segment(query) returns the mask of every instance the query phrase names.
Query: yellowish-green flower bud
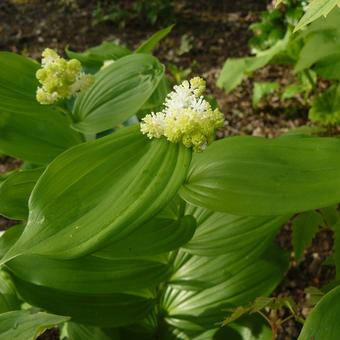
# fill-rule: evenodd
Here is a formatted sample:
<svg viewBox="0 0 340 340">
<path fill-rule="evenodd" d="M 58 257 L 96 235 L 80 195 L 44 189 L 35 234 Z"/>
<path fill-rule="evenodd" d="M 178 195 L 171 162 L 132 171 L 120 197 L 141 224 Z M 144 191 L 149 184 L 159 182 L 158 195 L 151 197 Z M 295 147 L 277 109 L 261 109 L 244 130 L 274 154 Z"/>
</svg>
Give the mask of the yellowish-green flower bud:
<svg viewBox="0 0 340 340">
<path fill-rule="evenodd" d="M 47 48 L 42 52 L 42 68 L 36 72 L 36 76 L 41 85 L 37 90 L 36 97 L 37 101 L 43 104 L 52 104 L 60 100 L 69 98 L 76 95 L 82 91 L 86 90 L 94 81 L 94 76 L 85 74 L 82 71 L 81 63 L 76 59 L 72 59 L 68 61 L 58 55 L 54 50 Z"/>
<path fill-rule="evenodd" d="M 160 138 L 163 136 L 172 143 L 183 143 L 186 147 L 195 149 L 193 151 L 201 151 L 210 143 L 214 140 L 216 129 L 222 127 L 224 122 L 224 115 L 217 109 L 213 110 L 208 102 L 202 96 L 205 90 L 205 82 L 202 78 L 196 77 L 189 81 L 185 81 L 179 86 L 175 86 L 173 91 L 168 95 L 164 104 L 165 107 L 163 111 L 149 114 L 143 118 L 141 125 L 141 132 L 150 138 Z"/>
</svg>

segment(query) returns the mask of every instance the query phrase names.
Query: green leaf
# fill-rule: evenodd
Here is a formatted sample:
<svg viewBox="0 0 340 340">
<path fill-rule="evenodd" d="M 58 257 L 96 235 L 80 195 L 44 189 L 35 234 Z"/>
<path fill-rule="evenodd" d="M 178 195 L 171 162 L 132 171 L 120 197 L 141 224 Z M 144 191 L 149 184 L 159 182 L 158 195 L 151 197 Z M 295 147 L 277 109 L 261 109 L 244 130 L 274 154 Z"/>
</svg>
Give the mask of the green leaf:
<svg viewBox="0 0 340 340">
<path fill-rule="evenodd" d="M 40 312 L 34 313 L 28 310 L 22 310 L 18 311 L 13 311 L 1 314 L 0 315 L 0 339 L 3 340 L 15 339 L 30 340 L 34 340 L 47 329 L 53 327 L 58 324 L 62 323 L 68 320 L 68 317 L 44 313 L 45 312 Z"/>
<path fill-rule="evenodd" d="M 157 260 L 139 258 L 131 259 L 126 258 L 106 259 L 90 255 L 82 258 L 71 260 L 55 260 L 47 257 L 35 255 L 25 255 L 16 258 L 6 264 L 7 267 L 15 277 L 38 286 L 42 286 L 55 289 L 59 291 L 88 294 L 107 294 L 133 291 L 155 287 L 159 283 L 166 280 L 170 273 L 170 269 L 168 265 Z"/>
<path fill-rule="evenodd" d="M 244 318 L 237 323 L 234 323 L 227 327 L 221 327 L 210 330 L 203 333 L 198 336 L 193 338 L 193 340 L 228 340 L 226 339 L 235 340 L 272 340 L 272 332 L 265 320 L 260 316 L 256 315 L 252 315 Z"/>
<path fill-rule="evenodd" d="M 319 340 L 338 340 L 340 332 L 340 325 L 338 321 L 340 312 L 340 285 L 332 290 L 323 297 L 312 311 L 308 317 L 304 325 L 298 340 L 308 340 L 312 339 Z"/>
<path fill-rule="evenodd" d="M 308 69 L 315 64 L 316 70 L 319 65 L 323 65 L 328 61 L 328 67 L 331 67 L 331 65 L 336 66 L 340 52 L 340 45 L 339 41 L 340 31 L 339 23 L 340 15 L 340 9 L 338 9 L 333 11 L 326 19 L 320 19 L 312 24 L 303 32 L 300 35 L 303 41 L 303 46 L 297 60 L 294 71 L 299 72 L 304 69 Z"/>
<path fill-rule="evenodd" d="M 104 42 L 97 46 L 88 49 L 82 52 L 76 52 L 72 51 L 67 48 L 65 50 L 68 57 L 76 59 L 80 61 L 87 71 L 97 72 L 102 66 L 104 61 L 109 60 L 117 60 L 127 55 L 131 54 L 130 50 L 122 46 L 120 46 L 111 42 Z"/>
<path fill-rule="evenodd" d="M 96 80 L 93 86 L 82 95 L 78 96 L 75 103 L 73 112 L 75 122 L 72 126 L 83 133 L 97 133 L 111 128 L 123 122 L 138 112 L 139 110 L 152 94 L 156 88 L 164 73 L 164 68 L 155 57 L 145 54 L 134 54 L 122 58 L 102 70 L 96 74 Z"/>
<path fill-rule="evenodd" d="M 340 123 L 340 84 L 336 85 L 335 84 L 332 86 L 323 93 L 316 96 L 313 101 L 312 105 L 309 111 L 309 118 L 311 121 L 318 122 L 324 125 L 335 124 Z"/>
<path fill-rule="evenodd" d="M 204 152 L 194 155 L 186 182 L 180 190 L 180 194 L 187 202 L 213 210 L 244 216 L 276 216 L 312 210 L 323 207 L 327 207 L 340 201 L 340 179 L 337 172 L 340 167 L 340 140 L 335 138 L 325 138 L 290 136 L 283 137 L 269 140 L 256 137 L 233 137 L 212 143 Z"/>
<path fill-rule="evenodd" d="M 7 273 L 0 271 L 0 316 L 2 312 L 3 313 L 13 310 L 15 310 L 20 309 L 21 303 L 21 302 L 18 298 L 14 287 Z"/>
<path fill-rule="evenodd" d="M 294 32 L 295 32 L 303 28 L 310 23 L 314 21 L 322 16 L 327 17 L 327 15 L 331 12 L 334 7 L 339 6 L 340 8 L 340 1 L 338 0 L 311 0 L 311 1 L 307 8 L 306 12 L 295 27 Z"/>
<path fill-rule="evenodd" d="M 124 238 L 157 213 L 170 202 L 185 179 L 191 156 L 191 151 L 182 145 L 169 143 L 164 140 L 149 140 L 141 134 L 138 125 L 122 129 L 115 133 L 106 137 L 82 144 L 67 151 L 55 159 L 40 178 L 32 193 L 29 203 L 30 214 L 28 223 L 21 237 L 6 256 L 6 260 L 23 253 L 42 254 L 57 258 L 73 258 L 90 253 L 112 242 Z"/>
<path fill-rule="evenodd" d="M 158 43 L 163 39 L 171 32 L 174 25 L 171 25 L 167 27 L 163 29 L 162 29 L 155 33 L 145 41 L 141 43 L 141 45 L 137 48 L 135 52 L 138 53 L 151 53 Z"/>
<path fill-rule="evenodd" d="M 0 188 L 0 214 L 9 218 L 15 219 L 19 219 L 23 220 L 27 219 L 28 213 L 28 200 L 31 193 L 38 179 L 42 173 L 44 169 L 42 168 L 35 169 L 29 170 L 24 170 L 12 173 L 13 174 L 9 175 L 5 181 L 1 183 Z"/>
<path fill-rule="evenodd" d="M 190 216 L 186 216 L 178 220 L 173 220 L 158 218 L 152 219 L 141 226 L 125 238 L 112 243 L 107 247 L 96 252 L 95 255 L 106 258 L 128 257 L 141 256 L 147 256 L 164 253 L 178 248 L 189 241 L 192 237 L 196 228 L 196 221 Z"/>
<path fill-rule="evenodd" d="M 315 235 L 319 229 L 319 226 L 323 225 L 323 220 L 320 214 L 315 211 L 310 211 L 301 214 L 296 218 L 294 220 L 292 226 L 292 240 L 293 248 L 295 253 L 295 257 L 298 261 L 302 256 L 304 251 L 311 243 Z"/>
<path fill-rule="evenodd" d="M 328 227 L 332 227 L 338 221 L 340 217 L 337 207 L 337 203 L 336 205 L 332 205 L 332 206 L 321 209 L 320 210 L 321 215 L 322 215 L 325 222 Z"/>
<path fill-rule="evenodd" d="M 0 72 L 0 152 L 18 158 L 38 164 L 46 164 L 66 149 L 81 142 L 80 135 L 70 128 L 70 120 L 59 111 L 57 107 L 38 104 L 35 98 L 35 94 L 38 84 L 35 74 L 40 65 L 31 60 L 13 53 L 4 52 L 0 52 L 0 63 L 2 66 Z"/>
<path fill-rule="evenodd" d="M 273 58 L 285 50 L 289 41 L 290 36 L 289 31 L 285 37 L 277 42 L 274 46 L 269 49 L 259 53 L 255 57 L 250 57 L 234 59 L 227 59 L 217 81 L 218 87 L 222 88 L 226 91 L 229 92 L 238 86 L 242 81 L 245 75 L 249 75 L 256 70 L 263 67 L 269 63 Z"/>
<path fill-rule="evenodd" d="M 43 286 L 31 284 L 16 277 L 12 276 L 13 281 L 17 291 L 23 299 L 32 305 L 40 307 L 50 312 L 58 314 L 66 314 L 72 317 L 74 321 L 102 327 L 117 327 L 135 322 L 145 317 L 154 307 L 155 298 L 149 293 L 149 297 L 140 296 L 129 293 L 123 294 L 119 293 L 105 294 L 93 294 L 73 292 L 66 292 Z"/>
<path fill-rule="evenodd" d="M 73 322 L 68 322 L 67 325 L 67 335 L 68 335 L 67 339 L 70 340 L 113 340 L 113 338 L 112 337 L 107 335 L 103 330 L 97 327 L 88 325 L 85 325 Z M 121 338 L 117 337 L 117 340 Z"/>
<path fill-rule="evenodd" d="M 304 90 L 303 86 L 300 84 L 293 84 L 286 86 L 282 94 L 281 99 L 284 100 L 289 99 L 303 92 Z"/>
<path fill-rule="evenodd" d="M 18 239 L 22 233 L 24 229 L 24 225 L 20 224 L 17 224 L 8 229 L 0 235 L 0 258 L 2 258 L 5 254 L 14 244 Z"/>
<path fill-rule="evenodd" d="M 262 98 L 274 92 L 279 89 L 279 84 L 276 82 L 254 82 L 253 94 L 252 99 L 252 103 L 253 107 L 257 108 Z"/>
<path fill-rule="evenodd" d="M 166 98 L 166 97 L 170 91 L 170 86 L 169 82 L 165 76 L 163 76 L 157 87 L 146 103 L 145 103 L 141 109 L 141 111 L 148 111 L 145 113 L 149 113 L 152 109 L 154 111 L 161 110 L 161 108 Z M 137 115 L 140 116 L 140 113 Z"/>
<path fill-rule="evenodd" d="M 162 306 L 167 311 L 166 322 L 175 327 L 187 331 L 201 331 L 215 327 L 217 322 L 221 322 L 225 314 L 225 310 L 253 301 L 257 296 L 266 295 L 270 293 L 280 281 L 287 265 L 287 261 L 278 260 L 273 254 L 260 257 L 247 248 L 248 254 L 244 250 L 234 253 L 213 257 L 205 257 L 187 254 L 180 251 L 174 261 L 174 265 L 176 270 L 176 262 L 180 263 L 177 270 L 171 279 L 162 299 Z M 281 250 L 275 249 L 275 251 L 281 254 Z"/>
<path fill-rule="evenodd" d="M 196 218 L 198 227 L 191 241 L 183 247 L 192 254 L 207 256 L 214 256 L 232 253 L 241 249 L 254 249 L 260 244 L 264 247 L 268 246 L 268 242 L 272 239 L 279 229 L 288 219 L 288 217 L 250 217 L 246 216 L 242 217 L 218 212 L 210 211 L 200 207 L 189 206 L 186 211 L 187 214 L 191 214 Z"/>
<path fill-rule="evenodd" d="M 317 63 L 314 68 L 315 72 L 322 77 L 326 79 L 333 80 L 340 80 L 340 52 L 335 54 L 328 57 L 324 58 L 317 62 Z"/>
</svg>

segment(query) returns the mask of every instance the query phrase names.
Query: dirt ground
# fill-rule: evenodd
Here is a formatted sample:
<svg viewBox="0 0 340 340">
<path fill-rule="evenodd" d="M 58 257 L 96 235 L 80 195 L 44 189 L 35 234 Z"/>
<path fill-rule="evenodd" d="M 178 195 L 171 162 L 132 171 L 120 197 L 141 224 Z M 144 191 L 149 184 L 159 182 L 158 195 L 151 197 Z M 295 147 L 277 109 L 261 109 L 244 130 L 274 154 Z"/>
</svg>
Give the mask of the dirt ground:
<svg viewBox="0 0 340 340">
<path fill-rule="evenodd" d="M 159 29 L 173 23 L 177 23 L 172 33 L 158 47 L 154 54 L 166 65 L 173 64 L 189 75 L 201 75 L 206 78 L 211 93 L 217 100 L 220 107 L 226 118 L 225 128 L 219 132 L 219 137 L 244 134 L 273 137 L 306 123 L 307 119 L 307 109 L 296 100 L 292 100 L 282 106 L 278 98 L 274 97 L 256 110 L 251 107 L 251 96 L 253 82 L 278 80 L 282 84 L 286 84 L 295 77 L 289 68 L 274 66 L 266 67 L 247 80 L 234 92 L 227 94 L 216 86 L 216 79 L 225 60 L 229 57 L 238 57 L 250 54 L 247 42 L 250 37 L 249 25 L 257 19 L 260 11 L 265 9 L 271 1 L 259 0 L 214 0 L 206 1 L 200 0 L 174 1 L 174 10 L 169 21 L 167 16 L 152 25 L 141 17 L 128 20 L 122 25 L 109 21 L 95 22 L 94 18 L 100 1 L 103 12 L 109 9 L 110 1 L 62 0 L 49 1 L 1 0 L 0 5 L 0 50 L 7 50 L 24 54 L 37 59 L 45 47 L 57 48 L 61 53 L 67 45 L 73 50 L 80 51 L 99 44 L 103 41 L 117 41 L 133 49 L 147 37 Z M 321 231 L 300 263 L 292 261 L 286 277 L 274 294 L 280 296 L 292 296 L 298 304 L 301 315 L 305 315 L 308 311 L 304 292 L 305 288 L 312 285 L 319 287 L 334 276 L 334 268 L 322 266 L 322 262 L 331 253 L 332 237 L 331 231 Z M 280 330 L 278 339 L 296 340 L 301 328 L 299 323 L 291 319 Z M 287 250 L 291 250 L 291 233 L 290 226 L 285 226 L 278 237 L 279 244 Z M 7 157 L 0 160 L 0 174 L 19 166 L 19 162 Z M 12 222 L 2 218 L 0 222 L 0 229 L 7 228 Z M 53 339 L 53 332 L 44 335 L 44 339 Z M 288 311 L 283 310 L 280 317 L 286 318 Z M 121 1 L 127 8 L 131 0 Z"/>
</svg>

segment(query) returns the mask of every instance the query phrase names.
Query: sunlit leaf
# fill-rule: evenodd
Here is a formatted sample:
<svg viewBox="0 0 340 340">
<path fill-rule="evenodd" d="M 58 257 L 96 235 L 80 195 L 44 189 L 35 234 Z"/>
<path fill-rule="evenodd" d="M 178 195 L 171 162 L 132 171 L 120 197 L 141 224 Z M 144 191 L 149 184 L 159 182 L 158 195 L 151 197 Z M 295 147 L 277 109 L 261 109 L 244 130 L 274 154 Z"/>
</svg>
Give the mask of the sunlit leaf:
<svg viewBox="0 0 340 340">
<path fill-rule="evenodd" d="M 73 113 L 75 122 L 72 126 L 83 133 L 97 133 L 112 128 L 125 121 L 130 117 L 137 113 L 139 110 L 152 94 L 163 76 L 164 68 L 155 57 L 147 54 L 138 54 L 127 55 L 97 73 L 94 85 L 82 95 L 78 96 L 75 103 Z"/>
<path fill-rule="evenodd" d="M 311 0 L 311 1 L 307 8 L 306 12 L 295 27 L 294 31 L 297 31 L 303 28 L 310 23 L 314 21 L 322 16 L 327 17 L 327 15 L 331 12 L 334 7 L 339 6 L 340 8 L 340 1 L 338 0 Z"/>
<path fill-rule="evenodd" d="M 6 260 L 23 253 L 43 254 L 58 258 L 73 258 L 90 253 L 112 242 L 124 238 L 157 213 L 170 202 L 185 179 L 192 152 L 183 146 L 160 140 L 151 141 L 141 134 L 138 126 L 132 126 L 100 139 L 82 144 L 63 153 L 49 165 L 35 187 L 29 202 L 30 213 L 27 225 L 21 237 L 6 256 Z"/>
<path fill-rule="evenodd" d="M 270 140 L 256 137 L 232 137 L 212 143 L 204 152 L 195 155 L 191 164 L 187 180 L 180 192 L 181 196 L 190 203 L 210 209 L 237 215 L 252 216 L 268 216 L 289 214 L 316 209 L 329 206 L 340 201 L 340 179 L 338 175 L 338 170 L 340 166 L 340 140 L 336 138 L 324 138 L 293 136 L 286 136 Z"/>
</svg>

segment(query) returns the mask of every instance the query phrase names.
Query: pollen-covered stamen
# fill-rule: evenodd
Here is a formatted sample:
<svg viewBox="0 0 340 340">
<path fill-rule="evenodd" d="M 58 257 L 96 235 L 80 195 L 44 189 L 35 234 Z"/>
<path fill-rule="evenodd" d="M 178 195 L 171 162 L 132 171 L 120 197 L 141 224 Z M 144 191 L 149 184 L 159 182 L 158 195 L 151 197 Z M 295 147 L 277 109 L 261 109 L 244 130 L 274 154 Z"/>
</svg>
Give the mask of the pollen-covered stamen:
<svg viewBox="0 0 340 340">
<path fill-rule="evenodd" d="M 76 95 L 89 87 L 94 81 L 94 76 L 86 74 L 82 71 L 81 63 L 77 59 L 72 59 L 68 61 L 58 55 L 54 50 L 47 48 L 42 52 L 42 67 L 36 72 L 36 76 L 41 85 L 37 90 L 36 95 L 36 100 L 42 104 L 52 104 L 62 99 L 66 99 Z"/>
<path fill-rule="evenodd" d="M 212 110 L 211 106 L 202 96 L 205 90 L 205 81 L 199 77 L 195 77 L 189 81 L 184 81 L 180 86 L 175 86 L 173 91 L 167 97 L 164 104 L 164 110 L 157 113 L 152 113 L 143 118 L 141 125 L 141 132 L 151 138 L 159 138 L 163 136 L 167 138 L 170 142 L 176 143 L 180 142 L 189 148 L 193 147 L 195 151 L 202 151 L 214 138 L 215 129 L 223 126 L 224 116 L 218 109 Z"/>
</svg>

